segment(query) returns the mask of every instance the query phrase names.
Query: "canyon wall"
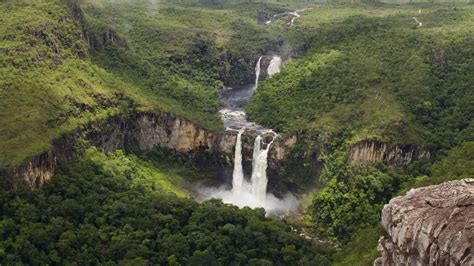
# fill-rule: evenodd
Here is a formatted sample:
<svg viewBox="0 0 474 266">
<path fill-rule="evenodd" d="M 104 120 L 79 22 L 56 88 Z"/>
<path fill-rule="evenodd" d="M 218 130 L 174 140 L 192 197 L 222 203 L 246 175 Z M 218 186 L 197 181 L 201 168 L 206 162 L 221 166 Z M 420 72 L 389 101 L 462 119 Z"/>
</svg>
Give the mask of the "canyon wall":
<svg viewBox="0 0 474 266">
<path fill-rule="evenodd" d="M 15 190 L 20 181 L 30 188 L 40 185 L 51 178 L 59 165 L 74 162 L 85 147 L 78 147 L 77 143 L 80 138 L 87 140 L 89 144 L 108 152 L 120 149 L 138 153 L 148 152 L 156 148 L 160 148 L 172 151 L 175 155 L 195 164 L 204 167 L 215 166 L 228 169 L 232 168 L 237 131 L 211 132 L 183 118 L 167 113 L 135 113 L 126 118 L 118 116 L 110 118 L 101 122 L 92 123 L 81 130 L 77 130 L 68 134 L 53 142 L 51 150 L 33 157 L 17 168 L 0 171 L 0 175 L 3 187 L 8 189 Z M 270 148 L 268 167 L 269 189 L 278 193 L 296 189 L 296 183 L 295 178 L 312 179 L 319 174 L 323 164 L 319 159 L 321 150 L 314 148 L 304 148 L 296 153 L 291 149 L 298 144 L 299 138 L 293 134 L 283 138 L 279 137 Z M 348 161 L 353 164 L 370 164 L 380 162 L 395 166 L 405 165 L 416 159 L 429 158 L 430 154 L 411 146 L 390 146 L 385 143 L 370 141 L 363 141 L 353 145 L 349 151 Z M 252 158 L 254 141 L 259 132 L 246 131 L 242 137 L 243 166 L 246 176 L 250 176 L 252 164 Z M 271 134 L 265 137 L 267 142 L 271 141 Z"/>
<path fill-rule="evenodd" d="M 375 261 L 375 265 L 474 265 L 474 179 L 463 179 L 465 180 L 452 181 L 437 185 L 410 190 L 405 196 L 400 196 L 393 199 L 383 208 L 382 217 L 382 224 L 388 235 L 380 238 L 378 249 L 383 255 Z"/>
<path fill-rule="evenodd" d="M 429 159 L 431 155 L 429 151 L 424 150 L 412 145 L 391 145 L 387 143 L 374 140 L 364 140 L 356 143 L 351 146 L 348 159 L 349 162 L 354 165 L 364 165 L 382 162 L 388 165 L 395 166 L 403 166 L 407 165 L 414 160 L 423 159 Z"/>
<path fill-rule="evenodd" d="M 203 128 L 195 125 L 187 120 L 168 113 L 138 113 L 126 118 L 120 117 L 112 117 L 103 121 L 89 124 L 83 129 L 72 132 L 53 142 L 51 150 L 30 158 L 23 164 L 13 169 L 4 169 L 0 171 L 0 178 L 2 187 L 14 191 L 21 182 L 30 188 L 40 185 L 50 179 L 54 174 L 59 165 L 73 162 L 77 160 L 86 145 L 78 145 L 80 139 L 88 140 L 89 145 L 95 146 L 106 152 L 122 149 L 140 153 L 150 151 L 156 147 L 170 150 L 177 155 L 197 164 L 210 163 L 224 167 L 232 164 L 233 154 L 237 132 L 229 131 L 218 133 L 208 132 Z"/>
</svg>

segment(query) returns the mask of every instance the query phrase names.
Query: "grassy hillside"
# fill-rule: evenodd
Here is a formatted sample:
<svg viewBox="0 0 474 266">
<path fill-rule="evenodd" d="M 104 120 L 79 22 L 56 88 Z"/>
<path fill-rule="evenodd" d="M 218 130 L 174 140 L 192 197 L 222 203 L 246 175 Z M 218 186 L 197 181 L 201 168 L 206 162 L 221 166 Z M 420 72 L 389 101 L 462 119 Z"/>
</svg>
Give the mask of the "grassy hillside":
<svg viewBox="0 0 474 266">
<path fill-rule="evenodd" d="M 50 142 L 59 135 L 91 120 L 107 116 L 120 111 L 121 106 L 127 106 L 130 101 L 138 102 L 140 98 L 133 93 L 133 89 L 128 90 L 130 86 L 120 82 L 104 70 L 92 64 L 88 59 L 88 45 L 85 41 L 80 27 L 70 11 L 58 2 L 48 1 L 14 1 L 0 3 L 1 21 L 0 31 L 3 37 L 1 41 L 1 57 L 0 103 L 2 107 L 0 111 L 0 148 L 2 152 L 0 156 L 0 167 L 17 165 L 29 155 L 33 155 L 48 149 Z"/>
<path fill-rule="evenodd" d="M 370 265 L 379 254 L 376 250 L 377 240 L 383 232 L 378 224 L 382 207 L 393 197 L 411 188 L 444 182 L 448 180 L 472 177 L 472 154 L 474 100 L 473 79 L 473 14 L 472 6 L 459 6 L 455 8 L 444 6 L 358 6 L 349 7 L 339 6 L 327 6 L 305 11 L 292 30 L 284 33 L 287 41 L 283 51 L 298 51 L 301 56 L 292 58 L 281 72 L 262 83 L 247 107 L 247 113 L 253 119 L 274 129 L 307 139 L 297 147 L 308 150 L 308 146 L 322 147 L 320 159 L 324 166 L 317 180 L 325 187 L 315 193 L 308 209 L 311 217 L 310 224 L 316 233 L 341 244 L 343 249 L 334 258 L 335 265 Z M 373 139 L 400 144 L 412 144 L 431 150 L 434 161 L 418 161 L 405 168 L 395 169 L 384 165 L 354 166 L 347 164 L 347 151 L 353 142 L 365 139 Z M 421 28 L 413 17 L 422 22 Z"/>
<path fill-rule="evenodd" d="M 472 7 L 467 6 L 455 10 L 442 7 L 426 9 L 420 15 L 417 8 L 324 8 L 311 10 L 298 22 L 296 32 L 307 33 L 306 37 L 290 36 L 295 46 L 307 43 L 303 48 L 307 51 L 306 56 L 291 61 L 281 73 L 263 83 L 247 107 L 248 114 L 252 119 L 276 129 L 287 132 L 303 131 L 313 135 L 334 135 L 342 133 L 349 135 L 348 140 L 375 139 L 398 143 L 410 143 L 436 150 L 450 148 L 472 137 L 472 120 L 474 95 L 472 90 L 473 76 L 469 74 L 473 71 L 473 30 Z M 423 26 L 418 28 L 413 16 L 422 21 Z"/>
<path fill-rule="evenodd" d="M 143 2 L 111 1 L 40 0 L 21 0 L 17 1 L 1 1 L 0 6 L 0 61 L 2 78 L 0 84 L 0 169 L 18 165 L 27 158 L 49 149 L 52 141 L 65 133 L 81 127 L 89 122 L 138 110 L 169 112 L 183 116 L 211 130 L 222 130 L 222 124 L 217 113 L 221 104 L 216 94 L 224 82 L 237 83 L 253 69 L 257 54 L 272 42 L 268 30 L 257 23 L 256 16 L 258 10 L 278 8 L 274 6 L 244 4 L 228 10 L 202 7 L 184 7 L 170 3 L 153 6 Z"/>
</svg>

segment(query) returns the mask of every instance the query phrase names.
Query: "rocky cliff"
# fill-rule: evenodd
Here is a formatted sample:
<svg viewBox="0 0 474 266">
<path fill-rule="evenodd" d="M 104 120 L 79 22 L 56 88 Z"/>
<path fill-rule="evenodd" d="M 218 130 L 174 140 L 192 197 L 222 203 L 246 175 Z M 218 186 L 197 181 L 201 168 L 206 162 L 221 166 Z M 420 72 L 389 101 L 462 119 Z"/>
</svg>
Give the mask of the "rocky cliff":
<svg viewBox="0 0 474 266">
<path fill-rule="evenodd" d="M 75 131 L 62 137 L 54 142 L 51 150 L 33 157 L 17 168 L 0 171 L 2 186 L 8 189 L 16 189 L 17 184 L 21 182 L 32 188 L 43 183 L 53 176 L 57 167 L 62 164 L 74 162 L 84 147 L 78 147 L 79 138 L 87 140 L 89 144 L 100 148 L 105 152 L 121 149 L 138 153 L 148 152 L 156 148 L 166 149 L 186 160 L 203 167 L 215 166 L 231 169 L 233 164 L 234 153 L 237 131 L 211 132 L 181 117 L 166 113 L 135 113 L 125 118 L 120 116 L 112 117 L 104 121 L 91 124 L 80 130 Z M 269 189 L 277 193 L 296 189 L 296 178 L 309 180 L 318 175 L 322 167 L 322 163 L 319 159 L 320 149 L 300 147 L 296 153 L 292 148 L 298 143 L 299 139 L 295 134 L 284 137 L 279 137 L 272 146 L 269 153 L 269 160 L 267 172 L 269 180 Z M 416 159 L 429 157 L 429 153 L 410 146 L 391 146 L 385 143 L 370 141 L 362 141 L 352 146 L 349 152 L 349 161 L 354 164 L 365 164 L 381 162 L 396 166 L 405 165 Z M 244 172 L 248 177 L 251 173 L 254 141 L 259 132 L 247 131 L 242 135 L 242 146 Z M 268 143 L 271 139 L 271 133 L 266 137 Z"/>
<path fill-rule="evenodd" d="M 378 250 L 382 253 L 382 257 L 375 260 L 375 265 L 474 265 L 474 179 L 466 179 L 457 181 L 451 181 L 438 185 L 410 190 L 405 196 L 395 197 L 384 208 L 382 214 L 382 224 L 388 235 L 379 240 Z"/>
<path fill-rule="evenodd" d="M 78 145 L 80 139 L 88 140 L 89 144 L 100 148 L 106 152 L 123 149 L 135 152 L 147 152 L 157 147 L 170 150 L 178 156 L 182 156 L 187 160 L 197 163 L 210 163 L 224 166 L 232 164 L 233 153 L 237 132 L 230 131 L 222 132 L 209 132 L 185 119 L 168 113 L 137 113 L 126 118 L 117 116 L 103 121 L 91 124 L 82 129 L 70 133 L 53 142 L 52 149 L 29 159 L 25 163 L 14 169 L 3 169 L 0 173 L 3 188 L 15 190 L 19 183 L 23 183 L 32 188 L 43 183 L 51 178 L 59 165 L 75 161 L 83 149 L 83 145 Z"/>
<path fill-rule="evenodd" d="M 429 159 L 431 155 L 429 151 L 421 149 L 412 145 L 391 145 L 387 143 L 374 140 L 364 140 L 358 142 L 351 146 L 348 159 L 350 163 L 355 165 L 370 164 L 381 162 L 393 166 L 404 166 L 415 160 L 424 158 Z"/>
</svg>

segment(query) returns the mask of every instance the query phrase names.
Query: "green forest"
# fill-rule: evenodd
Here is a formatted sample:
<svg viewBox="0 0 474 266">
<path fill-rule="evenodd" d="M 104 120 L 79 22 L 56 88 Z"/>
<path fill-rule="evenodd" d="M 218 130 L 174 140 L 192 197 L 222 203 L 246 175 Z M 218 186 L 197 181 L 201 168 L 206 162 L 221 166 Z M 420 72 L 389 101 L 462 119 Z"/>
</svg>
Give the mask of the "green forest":
<svg viewBox="0 0 474 266">
<path fill-rule="evenodd" d="M 376 249 L 379 237 L 386 234 L 380 223 L 382 208 L 393 198 L 415 188 L 474 177 L 474 9 L 470 1 L 297 1 L 185 0 L 181 1 L 77 0 L 0 0 L 0 183 L 16 182 L 22 165 L 29 173 L 36 171 L 31 163 L 53 150 L 58 139 L 75 136 L 74 160 L 57 168 L 50 180 L 33 188 L 21 185 L 15 190 L 0 187 L 0 265 L 6 265 L 334 265 L 371 265 L 380 254 Z M 277 176 L 289 187 L 277 187 L 279 195 L 288 192 L 295 194 L 300 204 L 295 215 L 272 215 L 263 208 L 238 207 L 219 199 L 202 200 L 198 197 L 200 185 L 222 181 L 222 166 L 232 176 L 232 157 L 225 166 L 201 147 L 193 154 L 158 146 L 146 152 L 120 145 L 108 151 L 94 146 L 93 134 L 109 121 L 133 119 L 136 114 L 173 115 L 199 128 L 210 138 L 226 132 L 219 110 L 226 107 L 221 95 L 225 88 L 239 88 L 255 82 L 256 64 L 263 55 L 262 68 L 267 67 L 273 54 L 283 58 L 282 71 L 272 76 L 265 74 L 244 109 L 246 118 L 278 133 L 277 141 L 296 138 L 295 144 L 287 150 Z M 392 165 L 384 161 L 368 164 L 355 164 L 348 159 L 354 146 L 365 141 L 383 143 L 390 147 L 413 147 L 429 155 L 402 165 Z M 199 134 L 187 128 L 177 145 L 194 145 Z M 227 142 L 206 144 L 224 148 L 235 144 L 221 136 Z M 169 127 L 159 132 L 170 132 L 181 125 L 167 121 Z M 125 121 L 118 128 L 131 131 Z M 290 14 L 298 10 L 300 18 Z"/>
<path fill-rule="evenodd" d="M 330 250 L 316 245 L 292 231 L 290 225 L 281 220 L 266 218 L 263 209 L 238 208 L 214 199 L 199 205 L 175 187 L 180 177 L 167 175 L 148 163 L 139 162 L 137 157 L 124 155 L 121 150 L 106 156 L 96 149 L 89 149 L 79 163 L 65 168 L 40 190 L 1 194 L 2 210 L 0 253 L 2 264 L 14 264 L 18 262 L 31 265 L 52 264 L 114 264 L 141 265 L 145 264 L 164 265 L 231 265 L 260 265 L 297 263 L 303 265 L 329 265 Z"/>
</svg>

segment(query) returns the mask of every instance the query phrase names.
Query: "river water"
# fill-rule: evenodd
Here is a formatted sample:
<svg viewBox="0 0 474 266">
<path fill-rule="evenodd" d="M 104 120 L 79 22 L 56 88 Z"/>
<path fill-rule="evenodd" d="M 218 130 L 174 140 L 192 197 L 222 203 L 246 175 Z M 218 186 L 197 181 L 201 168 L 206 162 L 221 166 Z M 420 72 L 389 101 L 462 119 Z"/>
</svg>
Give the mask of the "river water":
<svg viewBox="0 0 474 266">
<path fill-rule="evenodd" d="M 248 206 L 253 208 L 258 207 L 263 207 L 268 213 L 279 214 L 283 214 L 295 209 L 298 204 L 297 200 L 291 194 L 283 199 L 279 199 L 267 191 L 268 178 L 266 172 L 268 164 L 268 153 L 274 140 L 279 136 L 270 129 L 265 128 L 253 122 L 247 120 L 244 110 L 245 106 L 252 95 L 258 88 L 260 73 L 261 75 L 261 61 L 262 57 L 259 57 L 255 66 L 255 80 L 253 84 L 232 88 L 225 88 L 221 94 L 221 98 L 225 106 L 220 112 L 222 119 L 227 130 L 238 131 L 235 147 L 234 160 L 234 164 L 232 176 L 232 188 L 229 190 L 224 187 L 218 188 L 205 188 L 201 191 L 205 198 L 221 198 L 224 202 L 233 204 L 240 207 Z M 254 146 L 252 158 L 252 171 L 251 176 L 244 176 L 242 161 L 242 135 L 249 131 L 252 131 L 257 134 L 254 141 Z M 282 61 L 281 57 L 274 55 L 267 69 L 266 70 L 269 78 L 280 71 Z M 266 144 L 264 136 L 272 135 L 274 137 Z"/>
</svg>

